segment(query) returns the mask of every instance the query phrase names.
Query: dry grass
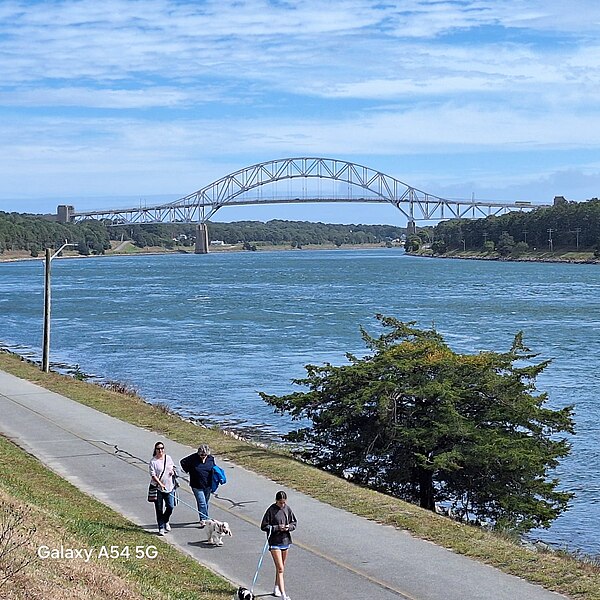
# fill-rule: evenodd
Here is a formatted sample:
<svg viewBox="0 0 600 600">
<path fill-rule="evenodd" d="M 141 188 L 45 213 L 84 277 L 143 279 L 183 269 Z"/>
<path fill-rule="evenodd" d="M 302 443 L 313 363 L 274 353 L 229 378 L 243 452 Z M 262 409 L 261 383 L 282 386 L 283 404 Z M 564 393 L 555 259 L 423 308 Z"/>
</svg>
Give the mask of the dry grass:
<svg viewBox="0 0 600 600">
<path fill-rule="evenodd" d="M 27 545 L 18 550 L 17 560 L 29 561 L 24 569 L 9 579 L 2 589 L 2 599 L 7 600 L 46 600 L 50 598 L 57 600 L 84 599 L 89 600 L 115 598 L 126 600 L 137 600 L 143 598 L 132 583 L 125 580 L 110 569 L 108 564 L 98 561 L 86 563 L 83 559 L 51 559 L 43 560 L 37 556 L 37 550 L 40 546 L 77 548 L 77 538 L 68 535 L 62 530 L 55 517 L 44 510 L 16 500 L 0 489 L 0 504 L 25 516 L 26 525 L 36 528 Z M 0 575 L 3 567 L 0 562 Z"/>
<path fill-rule="evenodd" d="M 230 600 L 233 589 L 229 583 L 155 536 L 143 530 L 112 510 L 82 492 L 44 467 L 35 459 L 4 438 L 0 436 L 0 503 L 25 516 L 24 527 L 35 526 L 35 531 L 26 546 L 18 550 L 17 560 L 25 559 L 30 563 L 1 586 L 0 597 L 4 600 L 94 599 L 211 600 Z M 37 551 L 41 545 L 53 548 L 87 549 L 93 552 L 89 563 L 82 558 L 43 558 L 38 556 Z M 101 547 L 130 548 L 130 557 L 111 558 L 98 556 Z M 157 558 L 135 556 L 135 547 L 146 548 L 150 546 L 156 547 Z M 3 578 L 3 563 L 0 557 L 0 583 Z"/>
<path fill-rule="evenodd" d="M 88 383 L 77 381 L 54 373 L 44 374 L 38 368 L 7 353 L 0 353 L 0 368 L 123 420 L 154 431 L 169 438 L 194 447 L 201 443 L 208 443 L 216 454 L 230 459 L 238 464 L 327 503 L 361 516 L 410 531 L 414 535 L 494 566 L 504 571 L 577 599 L 600 600 L 600 568 L 560 553 L 540 553 L 529 550 L 500 535 L 455 522 L 394 498 L 355 485 L 297 461 L 284 451 L 271 448 L 262 448 L 230 436 L 215 428 L 205 429 L 162 411 L 138 398 L 123 396 Z"/>
</svg>

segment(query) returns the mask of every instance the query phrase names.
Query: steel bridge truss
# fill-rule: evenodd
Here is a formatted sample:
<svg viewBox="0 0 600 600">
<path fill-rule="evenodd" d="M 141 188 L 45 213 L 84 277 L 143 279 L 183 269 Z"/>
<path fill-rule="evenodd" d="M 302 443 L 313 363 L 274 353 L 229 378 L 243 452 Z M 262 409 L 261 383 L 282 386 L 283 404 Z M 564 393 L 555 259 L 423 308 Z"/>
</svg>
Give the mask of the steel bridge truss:
<svg viewBox="0 0 600 600">
<path fill-rule="evenodd" d="M 403 213 L 409 221 L 483 217 L 502 214 L 515 210 L 531 209 L 542 205 L 532 205 L 527 202 L 488 202 L 444 199 L 412 187 L 395 178 L 365 166 L 337 159 L 303 157 L 280 159 L 256 164 L 236 171 L 176 201 L 158 206 L 98 211 L 76 211 L 71 214 L 72 221 L 81 221 L 87 219 L 110 220 L 113 225 L 176 222 L 193 222 L 206 223 L 221 207 L 266 204 L 351 202 L 370 203 L 390 203 Z M 297 178 L 311 178 L 337 181 L 367 191 L 365 195 L 340 198 L 327 197 L 265 198 L 261 196 L 250 197 L 249 193 L 268 184 Z"/>
</svg>

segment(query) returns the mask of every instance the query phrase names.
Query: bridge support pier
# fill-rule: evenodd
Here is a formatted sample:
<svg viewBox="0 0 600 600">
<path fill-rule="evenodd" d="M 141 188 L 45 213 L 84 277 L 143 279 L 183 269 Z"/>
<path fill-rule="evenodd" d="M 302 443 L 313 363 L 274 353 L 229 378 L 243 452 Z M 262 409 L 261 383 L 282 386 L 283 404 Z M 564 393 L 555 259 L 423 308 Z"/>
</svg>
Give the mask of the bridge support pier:
<svg viewBox="0 0 600 600">
<path fill-rule="evenodd" d="M 56 218 L 57 222 L 62 223 L 67 223 L 71 222 L 72 218 L 72 214 L 75 210 L 72 205 L 59 205 L 57 208 L 57 213 Z"/>
<path fill-rule="evenodd" d="M 407 236 L 414 235 L 416 234 L 416 222 L 413 220 L 409 220 L 407 224 L 407 233 L 406 231 Z"/>
<path fill-rule="evenodd" d="M 196 230 L 195 254 L 207 254 L 209 250 L 208 233 L 208 228 L 206 223 L 198 223 Z"/>
</svg>

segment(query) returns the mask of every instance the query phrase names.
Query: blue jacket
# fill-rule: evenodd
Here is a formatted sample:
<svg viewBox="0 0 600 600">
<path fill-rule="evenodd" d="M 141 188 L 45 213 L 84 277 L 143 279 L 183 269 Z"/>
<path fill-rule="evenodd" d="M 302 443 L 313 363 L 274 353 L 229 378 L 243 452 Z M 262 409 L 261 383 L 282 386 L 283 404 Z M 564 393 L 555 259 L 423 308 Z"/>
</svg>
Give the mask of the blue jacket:
<svg viewBox="0 0 600 600">
<path fill-rule="evenodd" d="M 220 484 L 224 484 L 227 482 L 226 475 L 223 469 L 217 465 L 215 463 L 212 470 L 212 483 L 211 488 L 213 493 L 215 492 Z"/>
</svg>

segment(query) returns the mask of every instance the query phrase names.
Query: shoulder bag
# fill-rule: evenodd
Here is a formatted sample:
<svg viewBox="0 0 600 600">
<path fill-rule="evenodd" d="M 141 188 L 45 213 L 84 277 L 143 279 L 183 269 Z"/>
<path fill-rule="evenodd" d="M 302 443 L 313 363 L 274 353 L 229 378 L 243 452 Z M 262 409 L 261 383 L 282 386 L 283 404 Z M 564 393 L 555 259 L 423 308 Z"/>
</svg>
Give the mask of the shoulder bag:
<svg viewBox="0 0 600 600">
<path fill-rule="evenodd" d="M 154 483 L 150 481 L 147 497 L 147 501 L 153 503 L 157 501 L 158 495 L 158 486 Z M 161 480 L 166 468 L 167 457 L 165 454 L 164 464 L 163 469 L 159 477 Z"/>
</svg>

